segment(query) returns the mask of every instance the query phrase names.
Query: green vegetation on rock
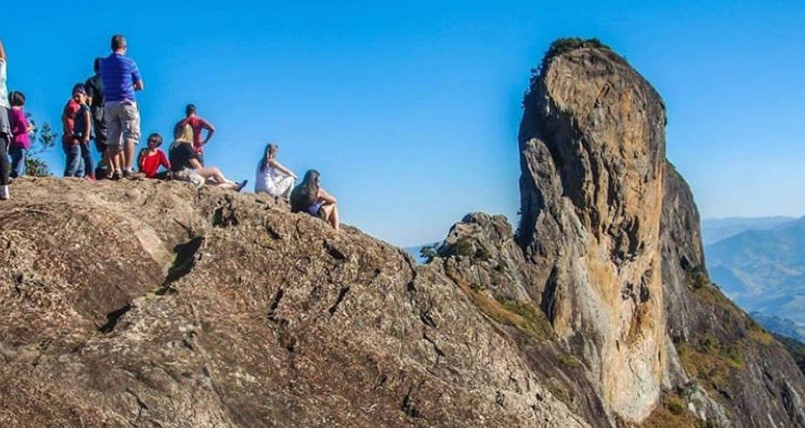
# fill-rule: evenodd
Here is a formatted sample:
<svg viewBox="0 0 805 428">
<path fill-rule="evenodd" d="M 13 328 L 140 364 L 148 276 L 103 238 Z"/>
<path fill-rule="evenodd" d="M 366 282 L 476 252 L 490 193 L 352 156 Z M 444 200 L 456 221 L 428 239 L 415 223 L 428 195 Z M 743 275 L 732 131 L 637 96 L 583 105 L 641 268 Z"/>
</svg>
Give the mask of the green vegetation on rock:
<svg viewBox="0 0 805 428">
<path fill-rule="evenodd" d="M 783 345 L 796 362 L 800 370 L 805 374 L 805 344 L 796 340 L 782 336 L 774 335 L 774 338 Z"/>
<path fill-rule="evenodd" d="M 577 49 L 590 48 L 594 48 L 610 50 L 609 46 L 606 45 L 596 38 L 586 39 L 574 37 L 556 39 L 550 46 L 543 58 L 538 68 L 531 69 L 531 74 L 528 94 L 534 90 L 542 72 L 547 69 L 553 59 L 561 55 Z M 518 236 L 520 228 L 518 226 Z"/>
<path fill-rule="evenodd" d="M 698 419 L 688 410 L 684 399 L 675 391 L 663 393 L 660 404 L 648 418 L 643 422 L 642 427 L 647 428 L 678 428 L 701 427 L 708 426 L 702 421 Z"/>
</svg>

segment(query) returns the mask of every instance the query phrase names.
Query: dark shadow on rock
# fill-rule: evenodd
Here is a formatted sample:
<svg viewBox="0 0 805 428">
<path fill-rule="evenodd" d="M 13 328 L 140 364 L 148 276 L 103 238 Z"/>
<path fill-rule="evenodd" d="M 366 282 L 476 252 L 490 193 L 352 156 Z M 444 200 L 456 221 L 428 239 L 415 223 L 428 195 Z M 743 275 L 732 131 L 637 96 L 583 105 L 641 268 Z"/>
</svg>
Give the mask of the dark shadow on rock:
<svg viewBox="0 0 805 428">
<path fill-rule="evenodd" d="M 99 328 L 99 332 L 106 334 L 110 333 L 113 331 L 121 317 L 133 307 L 127 303 L 126 305 L 118 309 L 107 314 L 107 323 Z"/>
<path fill-rule="evenodd" d="M 175 259 L 160 289 L 156 291 L 157 296 L 176 292 L 171 285 L 189 273 L 195 264 L 197 253 L 204 241 L 204 237 L 200 236 L 194 238 L 189 241 L 174 247 L 174 251 L 176 255 Z"/>
</svg>

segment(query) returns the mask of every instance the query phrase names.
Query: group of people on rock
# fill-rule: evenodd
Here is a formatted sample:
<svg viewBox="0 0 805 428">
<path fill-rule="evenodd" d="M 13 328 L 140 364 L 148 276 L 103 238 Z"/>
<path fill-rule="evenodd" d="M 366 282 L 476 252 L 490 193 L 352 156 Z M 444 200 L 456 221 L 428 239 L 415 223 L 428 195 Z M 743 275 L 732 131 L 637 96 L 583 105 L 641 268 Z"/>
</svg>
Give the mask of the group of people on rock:
<svg viewBox="0 0 805 428">
<path fill-rule="evenodd" d="M 97 58 L 94 63 L 95 74 L 84 82 L 73 86 L 72 93 L 63 110 L 61 118 L 63 134 L 61 142 L 66 157 L 64 176 L 84 178 L 90 181 L 102 179 L 171 179 L 191 182 L 197 186 L 212 185 L 240 192 L 248 181 L 235 182 L 229 179 L 216 167 L 206 166 L 204 160 L 204 146 L 209 143 L 215 133 L 215 128 L 210 122 L 198 116 L 196 107 L 192 104 L 186 105 L 185 116 L 174 125 L 174 138 L 167 155 L 160 149 L 164 139 L 158 132 L 148 135 L 146 147 L 139 152 L 136 162 L 139 172 L 134 171 L 134 151 L 140 139 L 140 116 L 134 93 L 144 90 L 144 81 L 134 60 L 126 56 L 127 42 L 123 35 L 114 35 L 111 41 L 112 54 L 105 58 Z M 296 185 L 297 175 L 277 161 L 278 146 L 270 142 L 257 166 L 255 192 L 268 194 L 289 201 L 293 212 L 304 212 L 322 219 L 339 230 L 339 218 L 336 199 L 319 186 L 320 174 L 314 170 L 308 170 L 300 184 Z M 34 130 L 23 110 L 26 99 L 23 93 L 16 91 L 7 93 L 7 55 L 0 40 L 0 201 L 10 198 L 9 184 L 11 179 L 22 176 L 25 154 L 30 147 L 30 135 Z M 90 141 L 94 141 L 95 149 L 103 156 L 97 166 L 93 163 Z"/>
</svg>

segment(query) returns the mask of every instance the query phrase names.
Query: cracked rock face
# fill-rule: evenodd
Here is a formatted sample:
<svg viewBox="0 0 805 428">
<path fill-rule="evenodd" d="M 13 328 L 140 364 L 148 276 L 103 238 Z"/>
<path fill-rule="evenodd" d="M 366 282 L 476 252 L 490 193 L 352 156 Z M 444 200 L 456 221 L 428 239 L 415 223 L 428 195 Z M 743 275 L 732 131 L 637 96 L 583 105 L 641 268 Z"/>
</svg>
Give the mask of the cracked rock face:
<svg viewBox="0 0 805 428">
<path fill-rule="evenodd" d="M 311 216 L 292 214 L 272 200 L 202 188 L 199 192 L 182 183 L 146 181 L 90 184 L 77 180 L 20 179 L 14 184 L 16 197 L 0 208 L 0 425 L 5 426 L 474 426 L 587 426 L 530 370 L 515 343 L 488 321 L 453 281 L 435 267 L 418 267 L 402 251 L 348 228 L 340 234 Z"/>
<path fill-rule="evenodd" d="M 659 232 L 663 190 L 665 146 L 664 135 L 665 112 L 661 99 L 652 87 L 622 59 L 608 49 L 581 47 L 547 58 L 524 101 L 525 111 L 519 135 L 521 155 L 521 244 L 530 263 L 537 266 L 532 276 L 533 286 L 541 296 L 541 304 L 558 334 L 575 345 L 577 353 L 594 373 L 605 401 L 614 412 L 626 420 L 639 421 L 648 416 L 657 403 L 666 364 L 662 283 L 660 265 Z"/>
</svg>

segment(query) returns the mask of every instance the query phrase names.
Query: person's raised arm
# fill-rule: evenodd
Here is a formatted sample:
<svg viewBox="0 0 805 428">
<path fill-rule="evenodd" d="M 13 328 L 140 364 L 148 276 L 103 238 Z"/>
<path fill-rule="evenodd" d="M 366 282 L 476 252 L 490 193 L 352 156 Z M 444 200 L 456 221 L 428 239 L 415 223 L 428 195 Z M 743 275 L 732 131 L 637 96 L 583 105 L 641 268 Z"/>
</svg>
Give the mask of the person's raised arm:
<svg viewBox="0 0 805 428">
<path fill-rule="evenodd" d="M 203 167 L 199 161 L 195 158 L 191 158 L 189 161 L 192 167 L 192 169 L 202 169 Z"/>
<path fill-rule="evenodd" d="M 160 164 L 168 170 L 171 170 L 171 165 L 169 160 L 165 153 L 160 150 L 159 152 L 160 156 Z"/>
<path fill-rule="evenodd" d="M 201 122 L 202 128 L 207 130 L 207 134 L 206 137 L 202 143 L 202 145 L 206 145 L 212 138 L 215 132 L 215 128 L 212 124 L 207 121 L 202 119 Z"/>
<path fill-rule="evenodd" d="M 82 140 L 85 144 L 89 142 L 91 135 L 91 117 L 89 109 L 85 107 L 82 114 L 84 118 L 85 129 L 83 131 L 83 138 Z"/>
<path fill-rule="evenodd" d="M 133 65 L 132 76 L 133 86 L 135 90 L 136 91 L 140 91 L 144 90 L 144 83 L 139 70 L 138 66 L 135 64 Z"/>
<path fill-rule="evenodd" d="M 319 189 L 318 194 L 319 199 L 329 204 L 336 204 L 337 200 L 323 189 Z"/>
<path fill-rule="evenodd" d="M 287 175 L 296 179 L 298 178 L 291 170 L 285 167 L 277 161 L 273 159 L 268 160 L 269 166 L 270 166 L 274 168 Z"/>
</svg>

